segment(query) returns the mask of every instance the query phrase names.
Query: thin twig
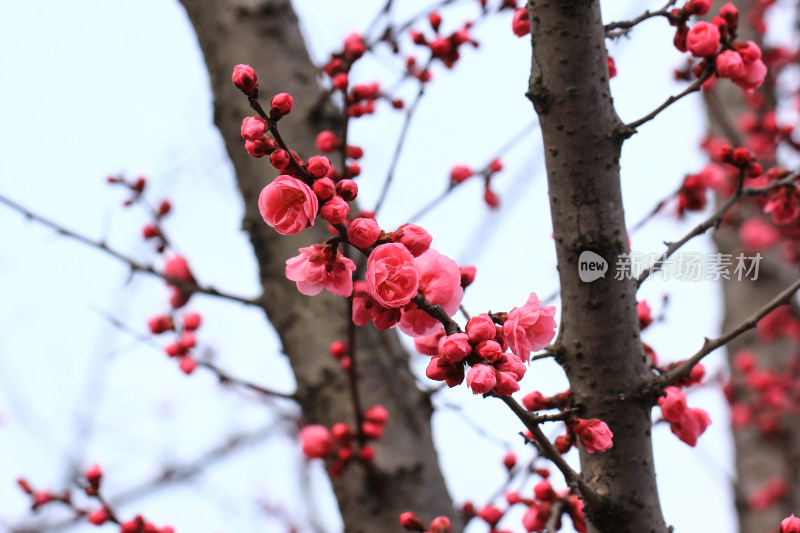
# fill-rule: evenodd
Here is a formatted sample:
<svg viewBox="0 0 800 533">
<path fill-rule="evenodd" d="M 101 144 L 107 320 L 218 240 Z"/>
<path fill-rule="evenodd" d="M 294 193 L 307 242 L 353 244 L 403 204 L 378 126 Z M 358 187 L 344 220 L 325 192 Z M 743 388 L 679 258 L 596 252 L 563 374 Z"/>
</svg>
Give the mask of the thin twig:
<svg viewBox="0 0 800 533">
<path fill-rule="evenodd" d="M 640 23 L 651 18 L 660 16 L 669 17 L 670 15 L 669 10 L 673 5 L 677 3 L 677 0 L 669 0 L 666 5 L 659 10 L 652 12 L 648 10 L 641 15 L 633 19 L 626 21 L 613 22 L 604 26 L 607 38 L 616 38 L 628 33 L 629 30 Z"/>
<path fill-rule="evenodd" d="M 200 293 L 258 307 L 263 308 L 258 299 L 252 299 L 235 295 L 221 291 L 209 286 L 202 286 L 195 282 L 189 282 L 169 277 L 158 271 L 151 265 L 141 263 L 111 248 L 104 242 L 97 241 L 64 227 L 59 224 L 28 209 L 0 194 L 0 202 L 25 216 L 29 219 L 48 227 L 65 236 L 102 251 L 129 266 L 131 270 L 150 274 L 163 279 L 188 294 Z"/>
<path fill-rule="evenodd" d="M 385 179 L 377 202 L 373 210 L 376 215 L 384 202 L 394 177 L 401 153 L 404 146 L 406 137 L 409 130 L 411 121 L 425 92 L 427 83 L 420 81 L 419 88 L 414 100 L 407 112 L 404 121 L 392 158 L 387 175 Z M 429 62 L 425 69 L 429 68 L 431 62 Z"/>
<path fill-rule="evenodd" d="M 699 236 L 712 228 L 718 227 L 725 215 L 735 203 L 744 197 L 761 195 L 778 188 L 792 185 L 798 178 L 798 174 L 794 173 L 762 187 L 755 188 L 751 187 L 743 188 L 744 178 L 744 171 L 741 171 L 738 185 L 734 194 L 723 203 L 714 213 L 691 230 L 678 241 L 667 243 L 667 250 L 649 267 L 640 274 L 637 279 L 637 287 L 641 285 L 649 276 L 663 268 L 663 263 L 692 238 Z"/>
<path fill-rule="evenodd" d="M 703 346 L 698 352 L 684 362 L 656 378 L 659 385 L 663 387 L 667 386 L 682 378 L 688 377 L 694 366 L 710 353 L 755 327 L 761 319 L 781 305 L 789 303 L 794 294 L 800 289 L 800 279 L 787 288 L 741 323 L 736 327 L 715 339 L 705 339 Z"/>
<path fill-rule="evenodd" d="M 688 95 L 699 90 L 703 84 L 712 76 L 712 71 L 706 70 L 698 79 L 683 91 L 677 95 L 670 96 L 667 100 L 650 113 L 639 119 L 626 125 L 626 134 L 628 137 L 636 133 L 637 128 L 653 119 L 659 114 L 671 105 Z"/>
<path fill-rule="evenodd" d="M 532 433 L 534 440 L 538 445 L 541 454 L 555 465 L 563 475 L 568 484 L 578 492 L 590 508 L 600 508 L 600 497 L 596 492 L 566 461 L 542 431 L 534 415 L 526 410 L 514 399 L 509 396 L 496 396 L 509 407 Z"/>
</svg>

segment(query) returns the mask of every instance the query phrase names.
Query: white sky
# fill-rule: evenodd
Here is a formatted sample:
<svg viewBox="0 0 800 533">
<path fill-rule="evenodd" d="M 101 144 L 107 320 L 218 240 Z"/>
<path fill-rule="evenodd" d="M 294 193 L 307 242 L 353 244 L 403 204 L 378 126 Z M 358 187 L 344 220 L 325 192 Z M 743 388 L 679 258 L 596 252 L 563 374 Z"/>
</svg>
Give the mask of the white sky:
<svg viewBox="0 0 800 533">
<path fill-rule="evenodd" d="M 147 218 L 139 209 L 122 210 L 123 191 L 103 184 L 107 174 L 147 175 L 151 202 L 170 197 L 175 208 L 165 227 L 201 282 L 243 295 L 258 295 L 256 268 L 247 238 L 239 229 L 242 206 L 219 135 L 213 126 L 208 78 L 188 20 L 177 2 L 102 0 L 64 3 L 53 1 L 0 3 L 0 148 L 0 193 L 73 229 L 146 261 L 158 261 L 138 232 Z M 105 466 L 110 495 L 153 476 L 164 462 L 189 460 L 233 433 L 275 423 L 276 413 L 234 391 L 220 391 L 212 377 L 200 370 L 187 379 L 160 351 L 137 343 L 108 324 L 104 311 L 143 333 L 146 319 L 164 308 L 167 292 L 160 282 L 140 275 L 129 281 L 125 267 L 100 253 L 58 236 L 0 205 L 0 458 L 0 529 L 27 516 L 27 502 L 13 482 L 21 474 L 37 486 L 59 488 L 69 480 L 69 461 L 82 468 L 96 460 Z M 529 44 L 510 34 L 510 12 L 474 30 L 482 48 L 464 50 L 462 62 L 450 73 L 440 67 L 413 124 L 391 199 L 378 220 L 388 229 L 400 225 L 418 203 L 443 191 L 452 164 L 482 165 L 533 117 L 525 95 L 530 57 Z M 484 208 L 480 183 L 469 181 L 421 223 L 434 235 L 434 246 L 460 263 L 477 264 L 478 276 L 463 303 L 473 313 L 522 305 L 531 290 L 544 297 L 557 287 L 540 145 L 535 137 L 503 159 L 507 167 L 495 184 L 505 208 L 495 213 Z M 300 501 L 304 485 L 296 476 L 302 465 L 292 438 L 280 425 L 272 439 L 208 470 L 194 483 L 164 490 L 119 508 L 125 518 L 141 512 L 158 523 L 173 523 L 179 532 L 285 531 L 252 501 L 256 498 L 285 508 L 302 522 L 318 506 L 330 532 L 340 528 L 329 494 L 319 489 L 313 506 Z M 725 406 L 718 392 L 704 391 L 691 395 L 690 404 L 710 410 L 714 423 L 694 450 L 681 443 L 664 427 L 655 428 L 657 464 L 666 518 L 681 533 L 734 530 L 728 482 L 731 455 Z M 704 162 L 696 147 L 704 128 L 701 102 L 692 96 L 660 116 L 626 144 L 622 162 L 627 221 L 635 222 Z M 189 306 L 205 316 L 197 340 L 228 370 L 273 387 L 291 391 L 294 382 L 270 328 L 260 313 L 197 295 Z M 683 57 L 672 47 L 670 26 L 653 20 L 610 49 L 620 73 L 611 86 L 623 120 L 637 119 L 681 88 L 670 76 Z M 641 292 L 658 312 L 663 293 L 671 297 L 668 318 L 643 335 L 665 361 L 685 358 L 717 331 L 719 287 L 707 282 L 648 282 Z M 502 482 L 502 447 L 479 438 L 454 414 L 445 410 L 436 417 L 436 433 L 449 486 L 456 500 L 482 502 Z M 380 1 L 296 2 L 314 56 L 320 63 L 348 32 L 366 26 Z M 394 144 L 372 142 L 376 137 L 399 130 L 399 115 L 382 107 L 380 117 L 357 120 L 350 137 L 366 150 L 359 193 L 366 207 L 373 205 Z M 516 424 L 498 402 L 476 400 L 462 387 L 445 393 L 439 401 L 460 403 L 491 432 L 519 447 Z M 661 242 L 680 236 L 688 225 L 662 215 L 632 239 L 636 251 L 661 252 Z M 560 392 L 566 381 L 545 364 L 535 365 L 523 383 L 523 391 Z M 396 68 L 368 60 L 354 74 L 359 81 L 394 80 Z M 476 13 L 473 1 L 444 12 L 446 31 Z M 452 452 L 464 439 L 491 459 L 483 465 Z M 632 3 L 607 3 L 606 21 L 638 13 Z M 398 20 L 418 11 L 425 1 L 398 1 Z M 318 464 L 304 474 L 311 485 L 325 487 Z M 709 357 L 709 370 L 721 368 L 722 352 Z M 693 242 L 687 250 L 706 251 L 704 242 Z M 72 531 L 95 530 L 86 524 Z M 82 422 L 93 428 L 84 436 Z M 482 523 L 469 531 L 486 531 Z"/>
</svg>

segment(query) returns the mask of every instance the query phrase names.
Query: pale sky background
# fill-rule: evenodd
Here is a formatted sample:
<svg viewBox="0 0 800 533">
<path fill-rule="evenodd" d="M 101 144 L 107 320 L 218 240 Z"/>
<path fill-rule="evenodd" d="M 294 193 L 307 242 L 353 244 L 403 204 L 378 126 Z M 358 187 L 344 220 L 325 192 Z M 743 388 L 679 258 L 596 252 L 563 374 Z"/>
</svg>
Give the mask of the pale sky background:
<svg viewBox="0 0 800 533">
<path fill-rule="evenodd" d="M 36 487 L 56 489 L 68 485 L 72 471 L 99 461 L 108 473 L 103 485 L 109 497 L 155 476 L 162 464 L 189 461 L 235 434 L 272 426 L 271 437 L 207 469 L 190 483 L 171 486 L 117 508 L 126 520 L 138 513 L 183 532 L 287 531 L 283 521 L 264 509 L 280 508 L 296 519 L 301 531 L 340 531 L 341 524 L 319 463 L 306 467 L 294 440 L 296 410 L 288 404 L 258 401 L 236 390 L 222 390 L 202 368 L 188 378 L 157 348 L 144 345 L 109 324 L 105 312 L 143 333 L 147 318 L 165 309 L 167 292 L 161 281 L 137 274 L 129 282 L 125 265 L 0 207 L 0 508 L 0 531 L 30 519 L 26 500 L 13 481 L 23 475 Z M 188 19 L 179 3 L 167 0 L 50 2 L 0 2 L 0 148 L 0 192 L 38 213 L 144 261 L 161 263 L 139 233 L 148 216 L 139 209 L 121 209 L 126 193 L 103 183 L 108 174 L 147 175 L 150 203 L 169 197 L 175 208 L 164 226 L 200 281 L 247 297 L 259 294 L 253 251 L 240 227 L 242 205 L 222 142 L 213 124 L 208 76 Z M 444 190 L 452 164 L 481 166 L 534 116 L 525 95 L 531 46 L 510 32 L 510 11 L 474 29 L 481 48 L 464 47 L 462 60 L 452 72 L 437 65 L 432 83 L 415 119 L 391 195 L 378 221 L 389 230 L 404 222 L 417 206 Z M 507 168 L 495 180 L 503 209 L 492 213 L 483 205 L 481 183 L 468 181 L 420 223 L 434 235 L 434 247 L 462 264 L 476 264 L 479 272 L 463 303 L 472 314 L 522 305 L 532 290 L 544 297 L 557 287 L 540 141 L 537 133 L 502 159 Z M 692 392 L 689 404 L 710 410 L 714 423 L 693 450 L 659 426 L 654 430 L 658 473 L 665 516 L 679 533 L 735 530 L 729 483 L 731 455 L 727 408 L 718 390 Z M 701 102 L 694 95 L 674 106 L 626 143 L 622 162 L 627 221 L 633 224 L 705 161 L 696 147 L 705 127 Z M 199 354 L 213 354 L 222 368 L 274 388 L 291 392 L 294 382 L 271 327 L 259 311 L 196 295 L 187 309 L 201 311 L 205 322 L 198 332 Z M 623 121 L 635 120 L 681 89 L 671 76 L 684 57 L 672 47 L 671 27 L 656 19 L 609 48 L 620 73 L 610 84 Z M 671 296 L 667 317 L 643 336 L 665 361 L 683 359 L 719 330 L 719 286 L 707 282 L 649 281 L 641 291 L 658 315 L 663 294 Z M 459 415 L 443 408 L 435 418 L 435 430 L 449 487 L 457 503 L 470 499 L 480 506 L 503 480 L 503 445 L 478 437 Z M 383 1 L 295 1 L 315 62 L 322 63 L 348 32 L 365 27 Z M 355 121 L 350 138 L 365 149 L 359 197 L 367 209 L 373 205 L 395 143 L 384 140 L 399 131 L 400 114 L 381 106 L 377 116 Z M 515 436 L 520 427 L 500 403 L 472 397 L 463 386 L 440 395 L 435 403 L 458 403 L 490 433 L 511 444 L 522 460 L 531 456 Z M 682 235 L 698 215 L 679 223 L 666 213 L 632 238 L 635 251 L 661 252 L 661 242 Z M 563 376 L 545 363 L 536 363 L 523 381 L 523 391 L 559 392 L 566 387 Z M 357 67 L 353 80 L 394 82 L 398 64 L 384 51 Z M 477 15 L 476 1 L 462 1 L 443 12 L 445 33 Z M 661 2 L 606 2 L 605 20 L 625 19 Z M 403 20 L 426 6 L 423 0 L 397 1 L 396 19 Z M 482 463 L 459 453 L 465 439 L 486 458 Z M 722 351 L 707 358 L 710 374 L 724 367 Z M 686 250 L 707 252 L 707 241 L 693 241 Z M 518 519 L 500 524 L 521 531 Z M 469 532 L 489 530 L 477 520 Z M 84 523 L 69 531 L 95 531 Z"/>
</svg>

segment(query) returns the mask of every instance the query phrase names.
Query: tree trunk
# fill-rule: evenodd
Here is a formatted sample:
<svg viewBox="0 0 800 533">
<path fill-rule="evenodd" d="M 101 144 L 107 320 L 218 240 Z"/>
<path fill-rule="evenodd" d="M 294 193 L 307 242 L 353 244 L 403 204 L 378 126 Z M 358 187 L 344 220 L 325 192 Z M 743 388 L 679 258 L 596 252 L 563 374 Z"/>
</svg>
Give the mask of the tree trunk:
<svg viewBox="0 0 800 533">
<path fill-rule="evenodd" d="M 231 82 L 232 67 L 240 63 L 250 64 L 257 71 L 263 99 L 284 91 L 294 96 L 294 111 L 281 122 L 283 135 L 290 147 L 306 158 L 315 154 L 314 141 L 319 130 L 338 126 L 335 114 L 311 113 L 320 96 L 315 68 L 310 60 L 289 0 L 182 0 L 196 31 L 207 64 L 214 97 L 216 124 L 223 136 L 236 172 L 237 182 L 246 206 L 243 227 L 249 234 L 260 269 L 264 309 L 278 333 L 297 378 L 297 396 L 307 422 L 328 425 L 338 422 L 355 423 L 348 382 L 338 364 L 328 355 L 328 347 L 333 340 L 347 340 L 349 316 L 347 299 L 325 293 L 315 297 L 303 296 L 285 275 L 285 260 L 298 254 L 296 249 L 329 239 L 323 222 L 293 238 L 280 235 L 262 221 L 256 205 L 260 191 L 276 175 L 267 161 L 248 156 L 239 133 L 243 117 L 253 115 L 246 98 Z M 347 532 L 391 531 L 397 529 L 399 513 L 413 509 L 425 521 L 439 514 L 451 514 L 453 507 L 442 477 L 432 439 L 430 421 L 432 410 L 429 397 L 418 390 L 408 368 L 408 356 L 394 332 L 378 332 L 370 326 L 356 329 L 356 358 L 359 377 L 358 384 L 364 409 L 376 404 L 385 405 L 391 417 L 382 440 L 377 441 L 374 468 L 367 468 L 357 463 L 348 465 L 343 476 L 332 481 Z"/>
<path fill-rule="evenodd" d="M 591 531 L 607 533 L 667 533 L 657 493 L 651 438 L 651 399 L 638 398 L 629 393 L 644 386 L 652 377 L 642 350 L 636 308 L 636 282 L 632 279 L 615 279 L 613 270 L 620 255 L 629 252 L 620 187 L 619 156 L 626 129 L 616 114 L 609 92 L 605 35 L 597 0 L 531 0 L 528 5 L 532 28 L 533 56 L 529 96 L 540 119 L 544 142 L 554 234 L 556 245 L 562 297 L 561 329 L 556 343 L 558 360 L 566 370 L 570 382 L 574 405 L 580 408 L 580 418 L 599 418 L 608 424 L 614 435 L 614 446 L 607 452 L 581 455 L 582 476 L 595 488 L 603 503 L 585 508 Z M 603 257 L 610 266 L 609 275 L 588 284 L 580 280 L 578 266 L 580 253 L 589 250 Z"/>
</svg>

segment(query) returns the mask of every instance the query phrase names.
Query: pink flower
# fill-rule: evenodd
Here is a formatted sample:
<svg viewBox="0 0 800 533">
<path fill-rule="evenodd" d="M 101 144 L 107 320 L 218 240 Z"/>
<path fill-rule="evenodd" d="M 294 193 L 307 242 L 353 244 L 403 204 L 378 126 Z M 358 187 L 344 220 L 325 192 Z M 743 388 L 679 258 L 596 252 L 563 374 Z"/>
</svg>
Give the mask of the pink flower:
<svg viewBox="0 0 800 533">
<path fill-rule="evenodd" d="M 457 311 L 463 295 L 463 289 L 460 283 L 460 275 L 457 264 L 451 259 L 432 249 L 413 260 L 418 273 L 418 290 L 428 301 L 442 306 L 447 314 L 451 316 Z M 413 304 L 403 309 L 402 316 L 399 326 L 402 331 L 412 337 L 428 335 L 437 331 L 440 326 L 439 322 Z"/>
<path fill-rule="evenodd" d="M 394 242 L 399 242 L 407 247 L 414 257 L 418 257 L 428 250 L 432 241 L 432 236 L 425 230 L 421 227 L 414 224 L 404 224 L 397 229 L 393 235 Z"/>
<path fill-rule="evenodd" d="M 347 229 L 347 239 L 355 246 L 361 248 L 369 248 L 377 240 L 380 235 L 381 230 L 379 225 L 375 219 L 359 217 L 351 222 Z"/>
<path fill-rule="evenodd" d="M 795 188 L 783 187 L 770 195 L 768 200 L 763 209 L 764 213 L 771 213 L 773 220 L 777 224 L 788 224 L 797 218 L 800 213 L 800 200 Z"/>
<path fill-rule="evenodd" d="M 289 165 L 290 161 L 290 157 L 289 153 L 285 150 L 281 149 L 277 149 L 270 154 L 270 162 L 275 169 L 281 170 L 285 169 Z"/>
<path fill-rule="evenodd" d="M 233 71 L 232 80 L 236 87 L 248 96 L 254 98 L 258 98 L 258 86 L 256 72 L 248 65 L 240 64 L 235 66 Z"/>
<path fill-rule="evenodd" d="M 300 437 L 302 444 L 302 450 L 305 456 L 310 459 L 317 458 L 325 458 L 332 451 L 333 440 L 331 432 L 327 427 L 320 425 L 307 425 L 300 432 Z"/>
<path fill-rule="evenodd" d="M 795 517 L 793 513 L 791 516 L 784 519 L 781 523 L 780 533 L 800 533 L 800 518 Z"/>
<path fill-rule="evenodd" d="M 268 127 L 266 122 L 263 118 L 254 116 L 248 116 L 243 119 L 241 130 L 241 135 L 245 140 L 256 141 L 260 140 L 265 134 Z"/>
<path fill-rule="evenodd" d="M 424 530 L 421 520 L 412 512 L 408 511 L 400 515 L 399 519 L 401 526 L 408 530 L 413 531 L 420 531 Z"/>
<path fill-rule="evenodd" d="M 468 286 L 473 283 L 476 275 L 476 267 L 467 265 L 459 267 L 459 270 L 461 278 L 461 284 L 462 288 L 466 288 Z"/>
<path fill-rule="evenodd" d="M 176 280 L 184 282 L 194 282 L 194 277 L 189 268 L 188 263 L 183 256 L 177 254 L 170 257 L 165 263 L 163 274 L 167 277 L 176 279 Z"/>
<path fill-rule="evenodd" d="M 331 152 L 335 150 L 340 146 L 341 142 L 334 132 L 324 130 L 318 134 L 315 145 L 318 151 L 323 152 Z"/>
<path fill-rule="evenodd" d="M 439 355 L 448 362 L 452 364 L 458 363 L 464 360 L 472 351 L 472 347 L 469 342 L 469 337 L 464 333 L 456 333 L 445 337 L 439 348 Z"/>
<path fill-rule="evenodd" d="M 247 140 L 245 143 L 245 148 L 249 155 L 258 158 L 266 156 L 267 150 L 271 148 L 270 142 L 263 138 L 255 141 Z"/>
<path fill-rule="evenodd" d="M 326 200 L 333 196 L 335 190 L 335 186 L 332 180 L 328 177 L 324 177 L 313 182 L 312 188 L 317 197 L 322 200 Z"/>
<path fill-rule="evenodd" d="M 494 367 L 482 364 L 478 364 L 471 367 L 466 375 L 467 386 L 473 389 L 473 394 L 483 394 L 492 390 L 495 386 L 497 382 L 496 373 Z"/>
<path fill-rule="evenodd" d="M 663 418 L 670 422 L 678 422 L 687 408 L 685 393 L 676 387 L 671 386 L 665 388 L 666 396 L 658 398 L 658 404 L 662 411 Z"/>
<path fill-rule="evenodd" d="M 338 224 L 344 221 L 349 213 L 350 208 L 346 201 L 339 196 L 333 196 L 323 205 L 320 211 L 321 217 L 330 224 Z"/>
<path fill-rule="evenodd" d="M 698 408 L 687 408 L 682 418 L 677 422 L 671 422 L 670 425 L 672 431 L 680 440 L 693 447 L 695 446 L 700 435 L 702 435 L 711 422 L 709 415 L 705 410 Z"/>
<path fill-rule="evenodd" d="M 690 14 L 698 15 L 702 15 L 706 14 L 709 10 L 712 4 L 712 0 L 689 0 L 683 8 L 684 11 Z"/>
<path fill-rule="evenodd" d="M 496 381 L 495 390 L 496 394 L 501 396 L 510 395 L 520 390 L 518 382 L 515 375 L 509 372 L 497 371 L 496 374 Z"/>
<path fill-rule="evenodd" d="M 300 232 L 309 226 L 313 226 L 318 210 L 318 201 L 316 196 L 306 184 L 299 180 L 287 175 L 280 175 L 262 190 L 259 197 L 259 210 L 265 222 L 281 234 L 286 235 L 292 235 Z"/>
<path fill-rule="evenodd" d="M 725 50 L 718 55 L 716 59 L 716 67 L 718 75 L 723 78 L 730 78 L 732 79 L 744 76 L 745 72 L 745 66 L 740 54 L 731 50 Z"/>
<path fill-rule="evenodd" d="M 522 37 L 530 33 L 530 25 L 527 8 L 517 8 L 514 12 L 512 20 L 512 32 L 518 37 Z"/>
<path fill-rule="evenodd" d="M 415 265 L 414 258 L 403 244 L 395 243 L 379 245 L 371 253 L 367 261 L 366 278 L 367 290 L 372 298 L 383 307 L 392 308 L 400 308 L 409 303 L 413 297 L 417 295 L 419 287 L 420 274 Z"/>
<path fill-rule="evenodd" d="M 615 78 L 617 74 L 617 70 L 616 65 L 614 60 L 611 56 L 607 56 L 607 63 L 609 75 L 609 79 Z"/>
<path fill-rule="evenodd" d="M 487 505 L 487 506 L 480 510 L 477 515 L 488 524 L 493 528 L 494 528 L 503 516 L 505 514 L 501 510 L 491 505 Z"/>
<path fill-rule="evenodd" d="M 739 237 L 745 249 L 752 251 L 756 251 L 768 249 L 776 245 L 780 240 L 781 236 L 780 232 L 776 227 L 764 220 L 756 218 L 751 218 L 742 223 L 739 229 Z"/>
<path fill-rule="evenodd" d="M 612 438 L 613 434 L 606 424 L 598 419 L 582 419 L 578 418 L 576 423 L 573 428 L 581 443 L 586 449 L 588 453 L 601 452 L 608 450 L 613 446 Z"/>
<path fill-rule="evenodd" d="M 710 56 L 716 53 L 719 48 L 721 36 L 718 27 L 708 22 L 700 21 L 695 24 L 689 31 L 686 37 L 686 44 L 687 48 L 694 57 L 703 57 Z"/>
<path fill-rule="evenodd" d="M 309 158 L 307 165 L 307 170 L 310 175 L 315 178 L 323 178 L 327 174 L 331 166 L 328 157 L 316 155 Z"/>
<path fill-rule="evenodd" d="M 271 103 L 271 108 L 270 113 L 273 119 L 277 119 L 288 114 L 292 110 L 293 104 L 293 98 L 287 93 L 279 93 L 272 98 Z"/>
<path fill-rule="evenodd" d="M 687 408 L 685 394 L 676 387 L 670 386 L 665 389 L 666 396 L 659 398 L 658 402 L 665 420 L 669 421 L 671 431 L 681 440 L 691 446 L 695 446 L 698 438 L 706 429 L 711 422 L 707 412 L 699 408 Z"/>
<path fill-rule="evenodd" d="M 500 358 L 494 362 L 495 368 L 499 371 L 508 372 L 515 375 L 517 381 L 523 379 L 527 369 L 526 365 L 515 355 L 510 353 L 502 354 Z"/>
<path fill-rule="evenodd" d="M 439 356 L 439 351 L 440 341 L 445 338 L 445 333 L 442 327 L 438 332 L 432 335 L 414 338 L 415 349 L 422 355 Z"/>
<path fill-rule="evenodd" d="M 482 341 L 476 345 L 474 350 L 476 354 L 484 360 L 494 362 L 500 359 L 503 354 L 503 350 L 499 343 L 493 340 L 489 340 L 485 341 Z"/>
<path fill-rule="evenodd" d="M 732 80 L 735 83 L 749 93 L 763 84 L 767 74 L 767 68 L 761 59 L 757 59 L 749 63 L 745 60 L 745 71 L 743 75 Z"/>
<path fill-rule="evenodd" d="M 482 313 L 471 318 L 466 325 L 466 332 L 472 342 L 477 343 L 487 340 L 494 339 L 496 332 L 496 327 L 492 319 L 486 313 Z"/>
<path fill-rule="evenodd" d="M 299 249 L 301 255 L 286 260 L 286 275 L 288 279 L 296 282 L 298 290 L 305 295 L 316 295 L 326 288 L 329 292 L 345 297 L 350 296 L 353 289 L 352 272 L 356 268 L 353 261 L 343 256 L 338 250 L 334 250 L 330 245 L 315 244 L 311 247 Z"/>
<path fill-rule="evenodd" d="M 540 532 L 545 528 L 549 517 L 549 506 L 545 510 L 534 504 L 530 506 L 523 517 L 522 522 L 527 532 Z"/>
<path fill-rule="evenodd" d="M 464 181 L 473 175 L 472 170 L 468 167 L 461 165 L 457 165 L 452 168 L 450 174 L 450 178 L 451 186 L 458 184 Z M 526 16 L 526 24 L 527 22 L 527 14 Z"/>
<path fill-rule="evenodd" d="M 535 293 L 531 293 L 525 305 L 514 309 L 508 313 L 508 317 L 503 327 L 504 334 L 512 352 L 525 362 L 529 361 L 530 351 L 537 351 L 547 346 L 555 335 L 555 329 L 557 325 L 554 319 L 555 307 L 551 306 L 540 307 L 540 302 Z"/>
<path fill-rule="evenodd" d="M 651 314 L 652 312 L 650 307 L 646 300 L 643 300 L 637 303 L 637 310 L 638 318 L 640 329 L 644 329 L 651 324 L 653 320 Z"/>
</svg>

